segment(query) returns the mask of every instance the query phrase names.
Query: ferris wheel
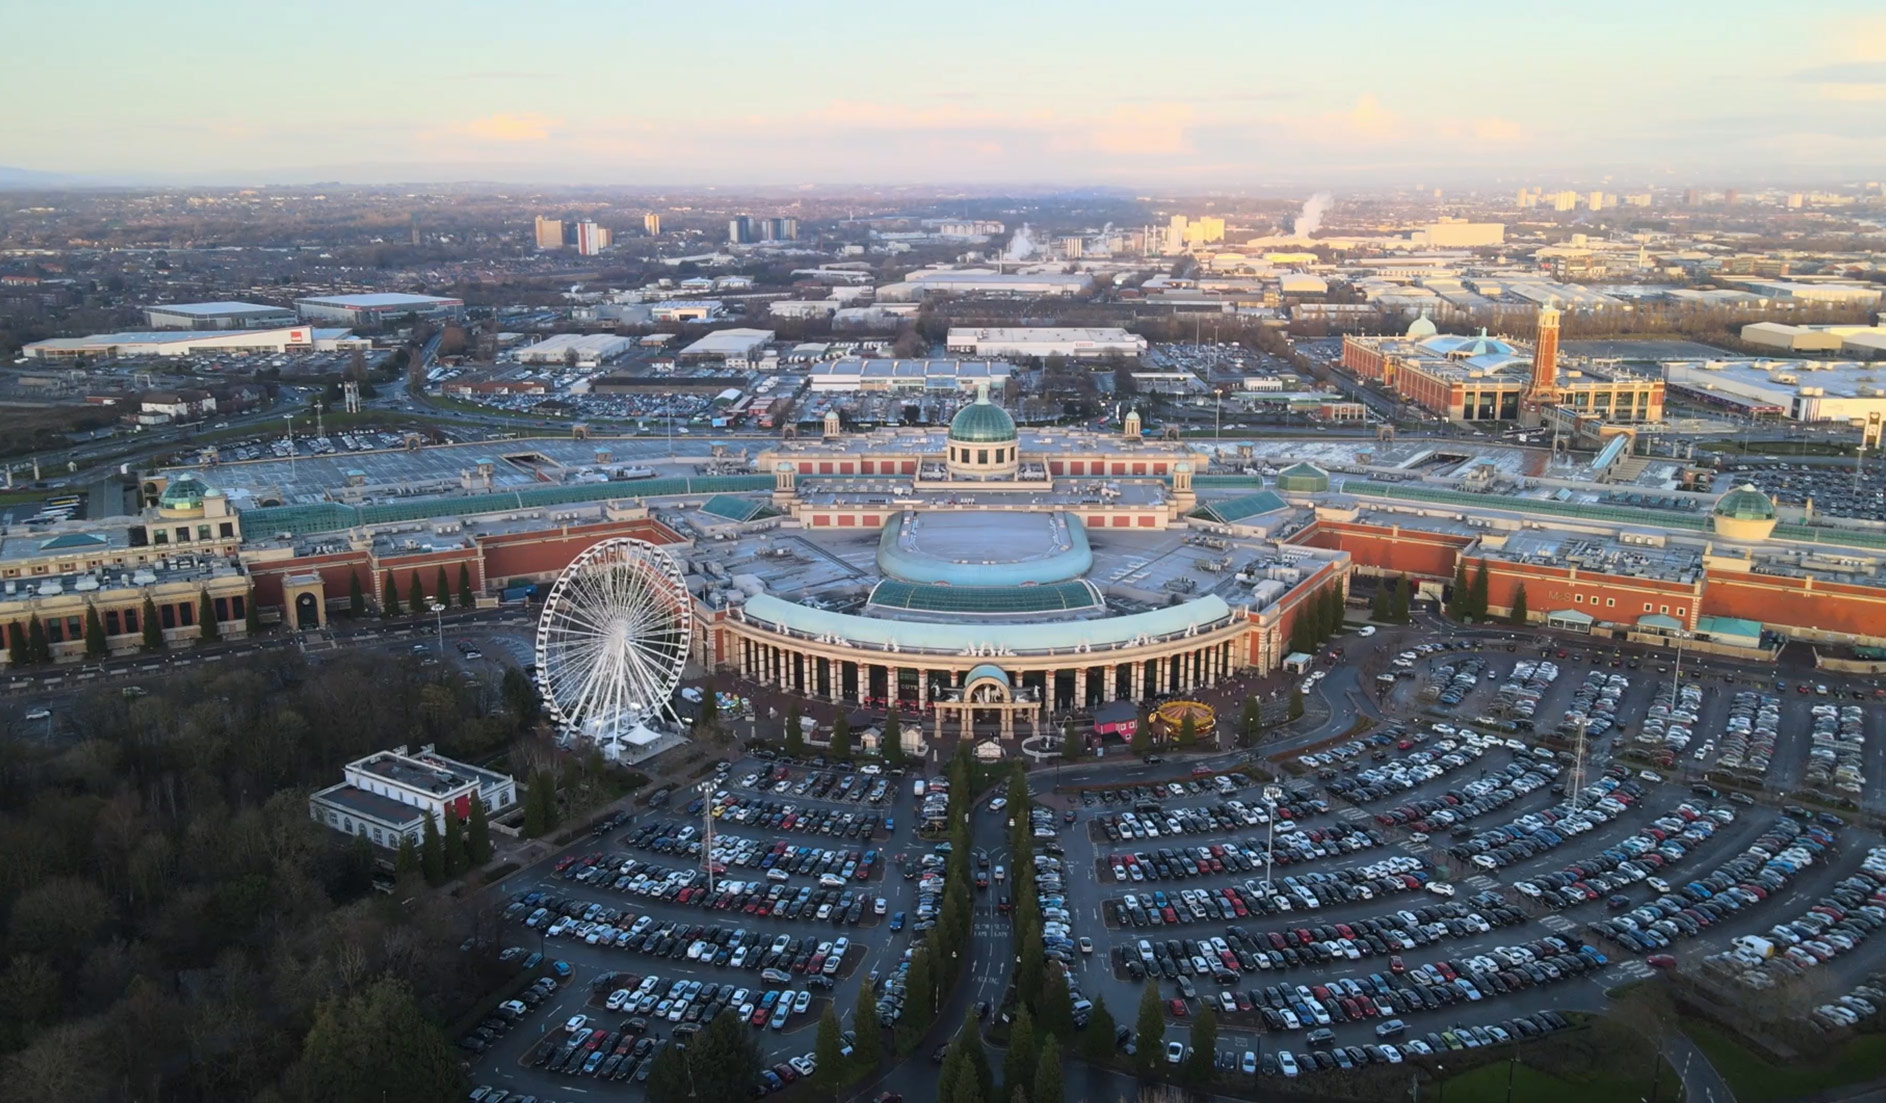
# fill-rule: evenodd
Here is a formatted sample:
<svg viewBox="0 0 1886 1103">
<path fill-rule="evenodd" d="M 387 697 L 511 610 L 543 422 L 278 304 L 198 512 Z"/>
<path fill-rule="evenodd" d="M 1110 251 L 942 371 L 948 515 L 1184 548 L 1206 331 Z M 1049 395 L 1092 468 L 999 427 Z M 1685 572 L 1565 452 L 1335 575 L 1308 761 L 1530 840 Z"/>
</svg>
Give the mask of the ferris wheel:
<svg viewBox="0 0 1886 1103">
<path fill-rule="evenodd" d="M 549 712 L 566 730 L 606 743 L 625 735 L 640 722 L 668 708 L 689 654 L 693 620 L 692 604 L 679 563 L 660 547 L 635 538 L 621 537 L 602 541 L 582 552 L 559 576 L 547 596 L 538 627 L 535 650 L 539 690 Z"/>
</svg>

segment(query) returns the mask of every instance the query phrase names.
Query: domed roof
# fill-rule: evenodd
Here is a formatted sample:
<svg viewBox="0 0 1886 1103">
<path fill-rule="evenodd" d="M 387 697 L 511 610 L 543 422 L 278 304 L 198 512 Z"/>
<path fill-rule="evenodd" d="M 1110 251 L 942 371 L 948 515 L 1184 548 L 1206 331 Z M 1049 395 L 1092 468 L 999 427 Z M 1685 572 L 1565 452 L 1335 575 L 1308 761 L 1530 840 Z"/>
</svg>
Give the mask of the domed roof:
<svg viewBox="0 0 1886 1103">
<path fill-rule="evenodd" d="M 986 390 L 979 393 L 976 402 L 963 408 L 953 418 L 948 431 L 948 439 L 962 443 L 1006 443 L 1017 440 L 1017 432 L 1013 420 L 1002 408 L 989 403 Z"/>
<path fill-rule="evenodd" d="M 1752 484 L 1745 484 L 1724 495 L 1713 508 L 1714 515 L 1741 520 L 1771 520 L 1777 516 L 1772 500 Z"/>
<path fill-rule="evenodd" d="M 1405 336 L 1409 338 L 1419 338 L 1437 335 L 1437 328 L 1425 312 L 1408 326 Z"/>
<path fill-rule="evenodd" d="M 196 476 L 186 474 L 169 483 L 159 498 L 159 508 L 170 510 L 184 510 L 201 508 L 206 495 L 210 493 L 209 488 Z"/>
</svg>

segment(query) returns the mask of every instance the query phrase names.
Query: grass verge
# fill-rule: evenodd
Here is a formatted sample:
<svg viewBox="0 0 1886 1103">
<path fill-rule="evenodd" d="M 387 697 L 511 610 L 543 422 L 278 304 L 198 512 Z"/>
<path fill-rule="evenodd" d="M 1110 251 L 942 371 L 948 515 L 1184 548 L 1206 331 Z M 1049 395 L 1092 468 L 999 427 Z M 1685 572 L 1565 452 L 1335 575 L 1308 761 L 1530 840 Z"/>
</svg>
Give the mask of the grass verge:
<svg viewBox="0 0 1886 1103">
<path fill-rule="evenodd" d="M 1712 1065 L 1735 1092 L 1738 1103 L 1752 1103 L 1788 1099 L 1886 1076 L 1886 1033 L 1858 1036 L 1813 1061 L 1797 1065 L 1773 1065 L 1745 1048 L 1727 1034 L 1710 1025 L 1691 1020 L 1682 1027 L 1709 1058 Z"/>
</svg>

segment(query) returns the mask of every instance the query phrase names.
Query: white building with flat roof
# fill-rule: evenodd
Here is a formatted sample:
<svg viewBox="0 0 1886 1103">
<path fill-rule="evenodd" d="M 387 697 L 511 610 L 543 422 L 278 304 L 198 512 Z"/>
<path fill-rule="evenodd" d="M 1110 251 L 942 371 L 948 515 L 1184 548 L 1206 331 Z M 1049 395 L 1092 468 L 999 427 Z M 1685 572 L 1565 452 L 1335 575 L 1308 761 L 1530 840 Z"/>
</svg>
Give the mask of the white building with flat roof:
<svg viewBox="0 0 1886 1103">
<path fill-rule="evenodd" d="M 1010 328 L 951 328 L 946 339 L 947 351 L 969 355 L 982 359 L 1005 359 L 1058 356 L 1077 359 L 1096 359 L 1116 354 L 1129 359 L 1138 357 L 1148 349 L 1147 339 L 1120 328 L 1014 327 Z"/>
<path fill-rule="evenodd" d="M 879 289 L 879 299 L 918 298 L 933 294 L 977 295 L 1007 297 L 1071 297 L 1084 293 L 1093 285 L 1089 275 L 1054 272 L 1008 273 L 981 269 L 927 269 L 909 273 L 901 284 L 893 284 Z"/>
<path fill-rule="evenodd" d="M 1764 297 L 1782 300 L 1841 305 L 1876 305 L 1881 301 L 1882 291 L 1878 285 L 1838 282 L 1820 282 L 1724 277 L 1729 282 L 1735 282 Z"/>
<path fill-rule="evenodd" d="M 440 756 L 429 745 L 410 755 L 404 746 L 368 756 L 345 766 L 343 781 L 310 796 L 310 818 L 340 832 L 362 836 L 383 847 L 398 848 L 402 837 L 420 843 L 427 815 L 437 816 L 440 832 L 444 830 L 444 815 L 453 815 L 462 822 L 471 816 L 471 801 L 480 801 L 488 814 L 495 816 L 517 803 L 517 787 L 513 777 Z"/>
<path fill-rule="evenodd" d="M 146 323 L 153 329 L 216 330 L 268 328 L 293 325 L 297 320 L 295 311 L 285 307 L 229 301 L 160 305 L 145 308 Z"/>
<path fill-rule="evenodd" d="M 1015 369 L 1009 363 L 947 359 L 903 359 L 847 357 L 818 363 L 808 376 L 812 392 L 884 391 L 913 392 L 948 392 L 971 391 L 985 382 L 998 391 Z"/>
<path fill-rule="evenodd" d="M 332 321 L 352 325 L 368 326 L 396 322 L 409 315 L 425 318 L 457 317 L 463 314 L 464 304 L 460 299 L 398 293 L 365 293 L 297 298 L 296 309 L 303 320 Z"/>
<path fill-rule="evenodd" d="M 514 355 L 519 362 L 559 364 L 566 363 L 573 354 L 578 366 L 596 366 L 624 355 L 636 347 L 633 339 L 612 334 L 565 334 L 555 335 L 518 350 Z"/>
<path fill-rule="evenodd" d="M 272 329 L 219 330 L 202 332 L 187 332 L 175 330 L 139 331 L 88 335 L 83 337 L 55 338 L 28 344 L 21 349 L 23 355 L 39 359 L 170 357 L 217 353 L 259 353 L 276 354 L 313 349 L 317 332 L 313 326 L 301 325 Z"/>
<path fill-rule="evenodd" d="M 678 355 L 684 359 L 750 360 L 756 358 L 775 337 L 775 331 L 746 328 L 732 328 L 712 332 L 683 348 Z"/>
</svg>

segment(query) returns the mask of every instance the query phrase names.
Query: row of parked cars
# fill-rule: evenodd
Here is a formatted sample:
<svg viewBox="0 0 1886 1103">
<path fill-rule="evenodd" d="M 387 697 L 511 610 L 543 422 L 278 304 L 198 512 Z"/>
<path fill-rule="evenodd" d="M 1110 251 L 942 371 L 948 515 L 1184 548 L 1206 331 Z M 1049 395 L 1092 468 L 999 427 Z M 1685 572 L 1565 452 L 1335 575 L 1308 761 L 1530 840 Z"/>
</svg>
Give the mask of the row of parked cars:
<svg viewBox="0 0 1886 1103">
<path fill-rule="evenodd" d="M 528 1058 L 529 1067 L 563 1075 L 592 1077 L 600 1080 L 645 1082 L 665 1042 L 641 1033 L 631 1021 L 617 1029 L 591 1024 L 587 1016 L 578 1016 L 572 1023 L 582 1020 L 582 1026 L 567 1026 L 563 1032 L 546 1037 L 534 1047 Z"/>
<path fill-rule="evenodd" d="M 865 767 L 865 772 L 814 772 L 794 782 L 786 766 L 776 765 L 764 774 L 750 773 L 740 778 L 738 785 L 743 788 L 786 795 L 839 802 L 882 804 L 889 799 L 891 781 L 881 774 L 873 774 L 875 765 Z M 739 807 L 745 803 L 744 799 L 724 793 L 716 793 L 715 804 L 724 807 Z"/>
<path fill-rule="evenodd" d="M 1780 718 L 1780 700 L 1778 696 L 1742 689 L 1734 694 L 1720 741 L 1719 768 L 1761 779 L 1767 774 L 1776 748 Z"/>
<path fill-rule="evenodd" d="M 1104 858 L 1115 882 L 1177 880 L 1228 873 L 1259 871 L 1267 866 L 1264 848 L 1254 843 L 1223 843 L 1112 854 Z M 1271 842 L 1272 864 L 1281 866 L 1312 861 L 1320 858 L 1351 854 L 1382 845 L 1383 838 L 1375 831 L 1344 824 L 1335 824 L 1311 829 L 1295 829 L 1275 835 Z"/>
<path fill-rule="evenodd" d="M 1265 1029 L 1277 1032 L 1302 1029 L 1316 1031 L 1310 1038 L 1334 1038 L 1327 1031 L 1332 1025 L 1373 1020 L 1391 1023 L 1401 1016 L 1492 998 L 1584 975 L 1608 962 L 1596 948 L 1556 935 L 1500 948 L 1466 958 L 1439 961 L 1356 977 L 1339 978 L 1316 984 L 1275 984 L 1242 992 L 1222 990 L 1214 1000 L 1224 1014 L 1249 1013 Z M 1170 1008 L 1176 1016 L 1186 1015 L 1184 999 L 1174 999 Z"/>
<path fill-rule="evenodd" d="M 1459 827 L 1467 821 L 1500 809 L 1527 794 L 1549 785 L 1560 774 L 1556 763 L 1514 762 L 1500 770 L 1461 784 L 1438 795 L 1410 801 L 1376 814 L 1375 820 L 1385 826 L 1404 826 L 1416 834 L 1425 835 Z"/>
<path fill-rule="evenodd" d="M 1577 794 L 1545 809 L 1520 816 L 1508 824 L 1472 835 L 1469 839 L 1449 847 L 1447 852 L 1458 861 L 1492 872 L 1550 850 L 1623 814 L 1643 797 L 1643 786 L 1622 766 L 1614 765 L 1601 777 Z"/>
<path fill-rule="evenodd" d="M 608 1010 L 671 1023 L 707 1023 L 723 1011 L 733 1010 L 749 1025 L 782 1030 L 792 1015 L 807 1013 L 812 997 L 811 988 L 761 990 L 683 978 L 665 982 L 657 975 L 638 978 L 629 974 L 610 977 L 607 982 L 623 985 L 610 993 L 605 1004 Z M 571 1030 L 587 1023 L 587 1016 L 579 1015 L 570 1020 Z M 843 950 L 832 950 L 829 961 L 842 960 Z"/>
<path fill-rule="evenodd" d="M 1243 774 L 1214 774 L 1209 776 L 1202 775 L 1172 782 L 1082 790 L 1081 798 L 1084 805 L 1121 803 L 1130 805 L 1143 800 L 1161 800 L 1167 798 L 1214 793 L 1220 796 L 1232 796 L 1250 783 Z M 1286 786 L 1286 800 L 1308 798 L 1312 795 L 1307 786 Z M 1147 762 L 1164 761 L 1158 755 L 1147 756 Z"/>
<path fill-rule="evenodd" d="M 1481 676 L 1487 672 L 1487 660 L 1477 656 L 1469 656 L 1455 662 L 1438 664 L 1430 670 L 1427 681 L 1418 695 L 1422 701 L 1434 703 L 1443 708 L 1457 707 L 1477 685 Z"/>
<path fill-rule="evenodd" d="M 1494 708 L 1509 724 L 1520 730 L 1532 730 L 1539 705 L 1546 693 L 1559 676 L 1559 666 L 1548 659 L 1519 661 L 1496 692 Z"/>
<path fill-rule="evenodd" d="M 1881 1010 L 1886 1007 L 1886 973 L 1872 973 L 1847 993 L 1828 1003 L 1817 1006 L 1809 1012 L 1809 1021 L 1824 1033 L 1842 1032 L 1868 1025 L 1877 1026 Z"/>
<path fill-rule="evenodd" d="M 1412 790 L 1477 761 L 1489 751 L 1504 742 L 1499 738 L 1463 728 L 1456 735 L 1440 739 L 1433 747 L 1407 751 L 1400 757 L 1360 769 L 1351 777 L 1328 778 L 1327 787 L 1331 792 L 1357 805 L 1363 805 Z M 1404 741 L 1427 740 L 1425 733 L 1416 733 Z"/>
<path fill-rule="evenodd" d="M 1568 734 L 1576 732 L 1582 725 L 1586 738 L 1597 739 L 1618 727 L 1618 712 L 1630 684 L 1629 676 L 1619 673 L 1609 673 L 1594 669 L 1588 673 L 1577 689 L 1560 722 L 1559 729 Z"/>
<path fill-rule="evenodd" d="M 1223 937 L 1193 939 L 1139 940 L 1134 946 L 1116 946 L 1115 964 L 1135 980 L 1155 974 L 1183 981 L 1190 976 L 1210 976 L 1221 984 L 1235 984 L 1242 974 L 1382 956 L 1389 956 L 1391 971 L 1401 971 L 1400 952 L 1451 937 L 1468 937 L 1523 922 L 1523 913 L 1491 894 L 1484 894 L 1471 902 L 1451 902 L 1341 923 L 1329 923 L 1248 933 L 1241 925 L 1228 926 Z"/>
<path fill-rule="evenodd" d="M 553 994 L 557 983 L 553 978 L 543 977 L 536 980 L 515 997 L 500 1003 L 465 1035 L 458 1040 L 459 1047 L 473 1053 L 482 1053 L 494 1045 L 532 1011 Z"/>
<path fill-rule="evenodd" d="M 1284 1049 L 1267 1055 L 1260 1061 L 1244 1061 L 1244 1068 L 1255 1062 L 1261 1074 L 1294 1077 L 1306 1072 L 1349 1070 L 1372 1064 L 1398 1064 L 1415 1056 L 1428 1057 L 1455 1051 L 1502 1045 L 1539 1037 L 1568 1028 L 1571 1022 L 1555 1011 L 1544 1011 L 1482 1026 L 1455 1026 L 1398 1043 L 1385 1041 L 1368 1046 L 1346 1046 L 1310 1049 L 1296 1054 Z"/>
<path fill-rule="evenodd" d="M 584 860 L 563 873 L 569 879 L 649 899 L 670 901 L 709 910 L 735 912 L 756 917 L 807 918 L 856 925 L 867 914 L 883 914 L 883 908 L 872 909 L 873 898 L 862 890 L 846 889 L 847 879 L 863 880 L 878 859 L 876 850 L 842 852 L 789 847 L 780 842 L 760 856 L 772 864 L 763 880 L 720 879 L 709 889 L 695 867 L 678 869 L 646 864 L 634 859 L 598 861 L 600 855 Z M 818 885 L 788 885 L 793 871 L 817 875 Z M 716 872 L 725 873 L 729 865 L 716 862 Z M 526 925 L 539 926 L 535 914 Z"/>
<path fill-rule="evenodd" d="M 1132 810 L 1098 815 L 1093 819 L 1098 831 L 1112 842 L 1196 834 L 1218 835 L 1263 826 L 1272 822 L 1266 808 L 1234 800 L 1204 807 L 1167 809 L 1156 801 L 1142 799 L 1136 802 Z M 1320 800 L 1306 800 L 1291 808 L 1279 807 L 1277 821 L 1279 830 L 1295 830 L 1295 819 L 1326 812 L 1329 806 Z"/>
<path fill-rule="evenodd" d="M 1649 953 L 1667 948 L 1678 940 L 1694 936 L 1728 916 L 1755 905 L 1786 888 L 1789 882 L 1835 844 L 1833 830 L 1784 815 L 1763 835 L 1741 853 L 1708 874 L 1629 912 L 1590 924 L 1592 931 L 1636 952 Z"/>
<path fill-rule="evenodd" d="M 1744 938 L 1727 957 L 1748 966 L 1738 974 L 1743 984 L 1760 989 L 1773 988 L 1800 977 L 1817 966 L 1855 949 L 1886 922 L 1886 846 L 1870 849 L 1858 871 L 1835 884 L 1798 918 L 1771 927 L 1766 939 Z"/>
<path fill-rule="evenodd" d="M 1196 889 L 1130 894 L 1110 904 L 1119 927 L 1164 926 L 1256 915 L 1277 915 L 1318 909 L 1325 906 L 1369 900 L 1401 892 L 1414 891 L 1432 883 L 1431 876 L 1419 859 L 1399 854 L 1365 866 L 1327 872 L 1312 871 L 1263 882 L 1253 879 L 1214 890 Z"/>
<path fill-rule="evenodd" d="M 1671 812 L 1600 852 L 1555 870 L 1513 883 L 1516 891 L 1557 911 L 1603 897 L 1612 902 L 1622 899 L 1620 891 L 1645 880 L 1660 892 L 1669 891 L 1668 883 L 1660 875 L 1669 867 L 1690 857 L 1695 849 L 1736 818 L 1732 808 L 1709 808 L 1687 801 Z"/>
</svg>

